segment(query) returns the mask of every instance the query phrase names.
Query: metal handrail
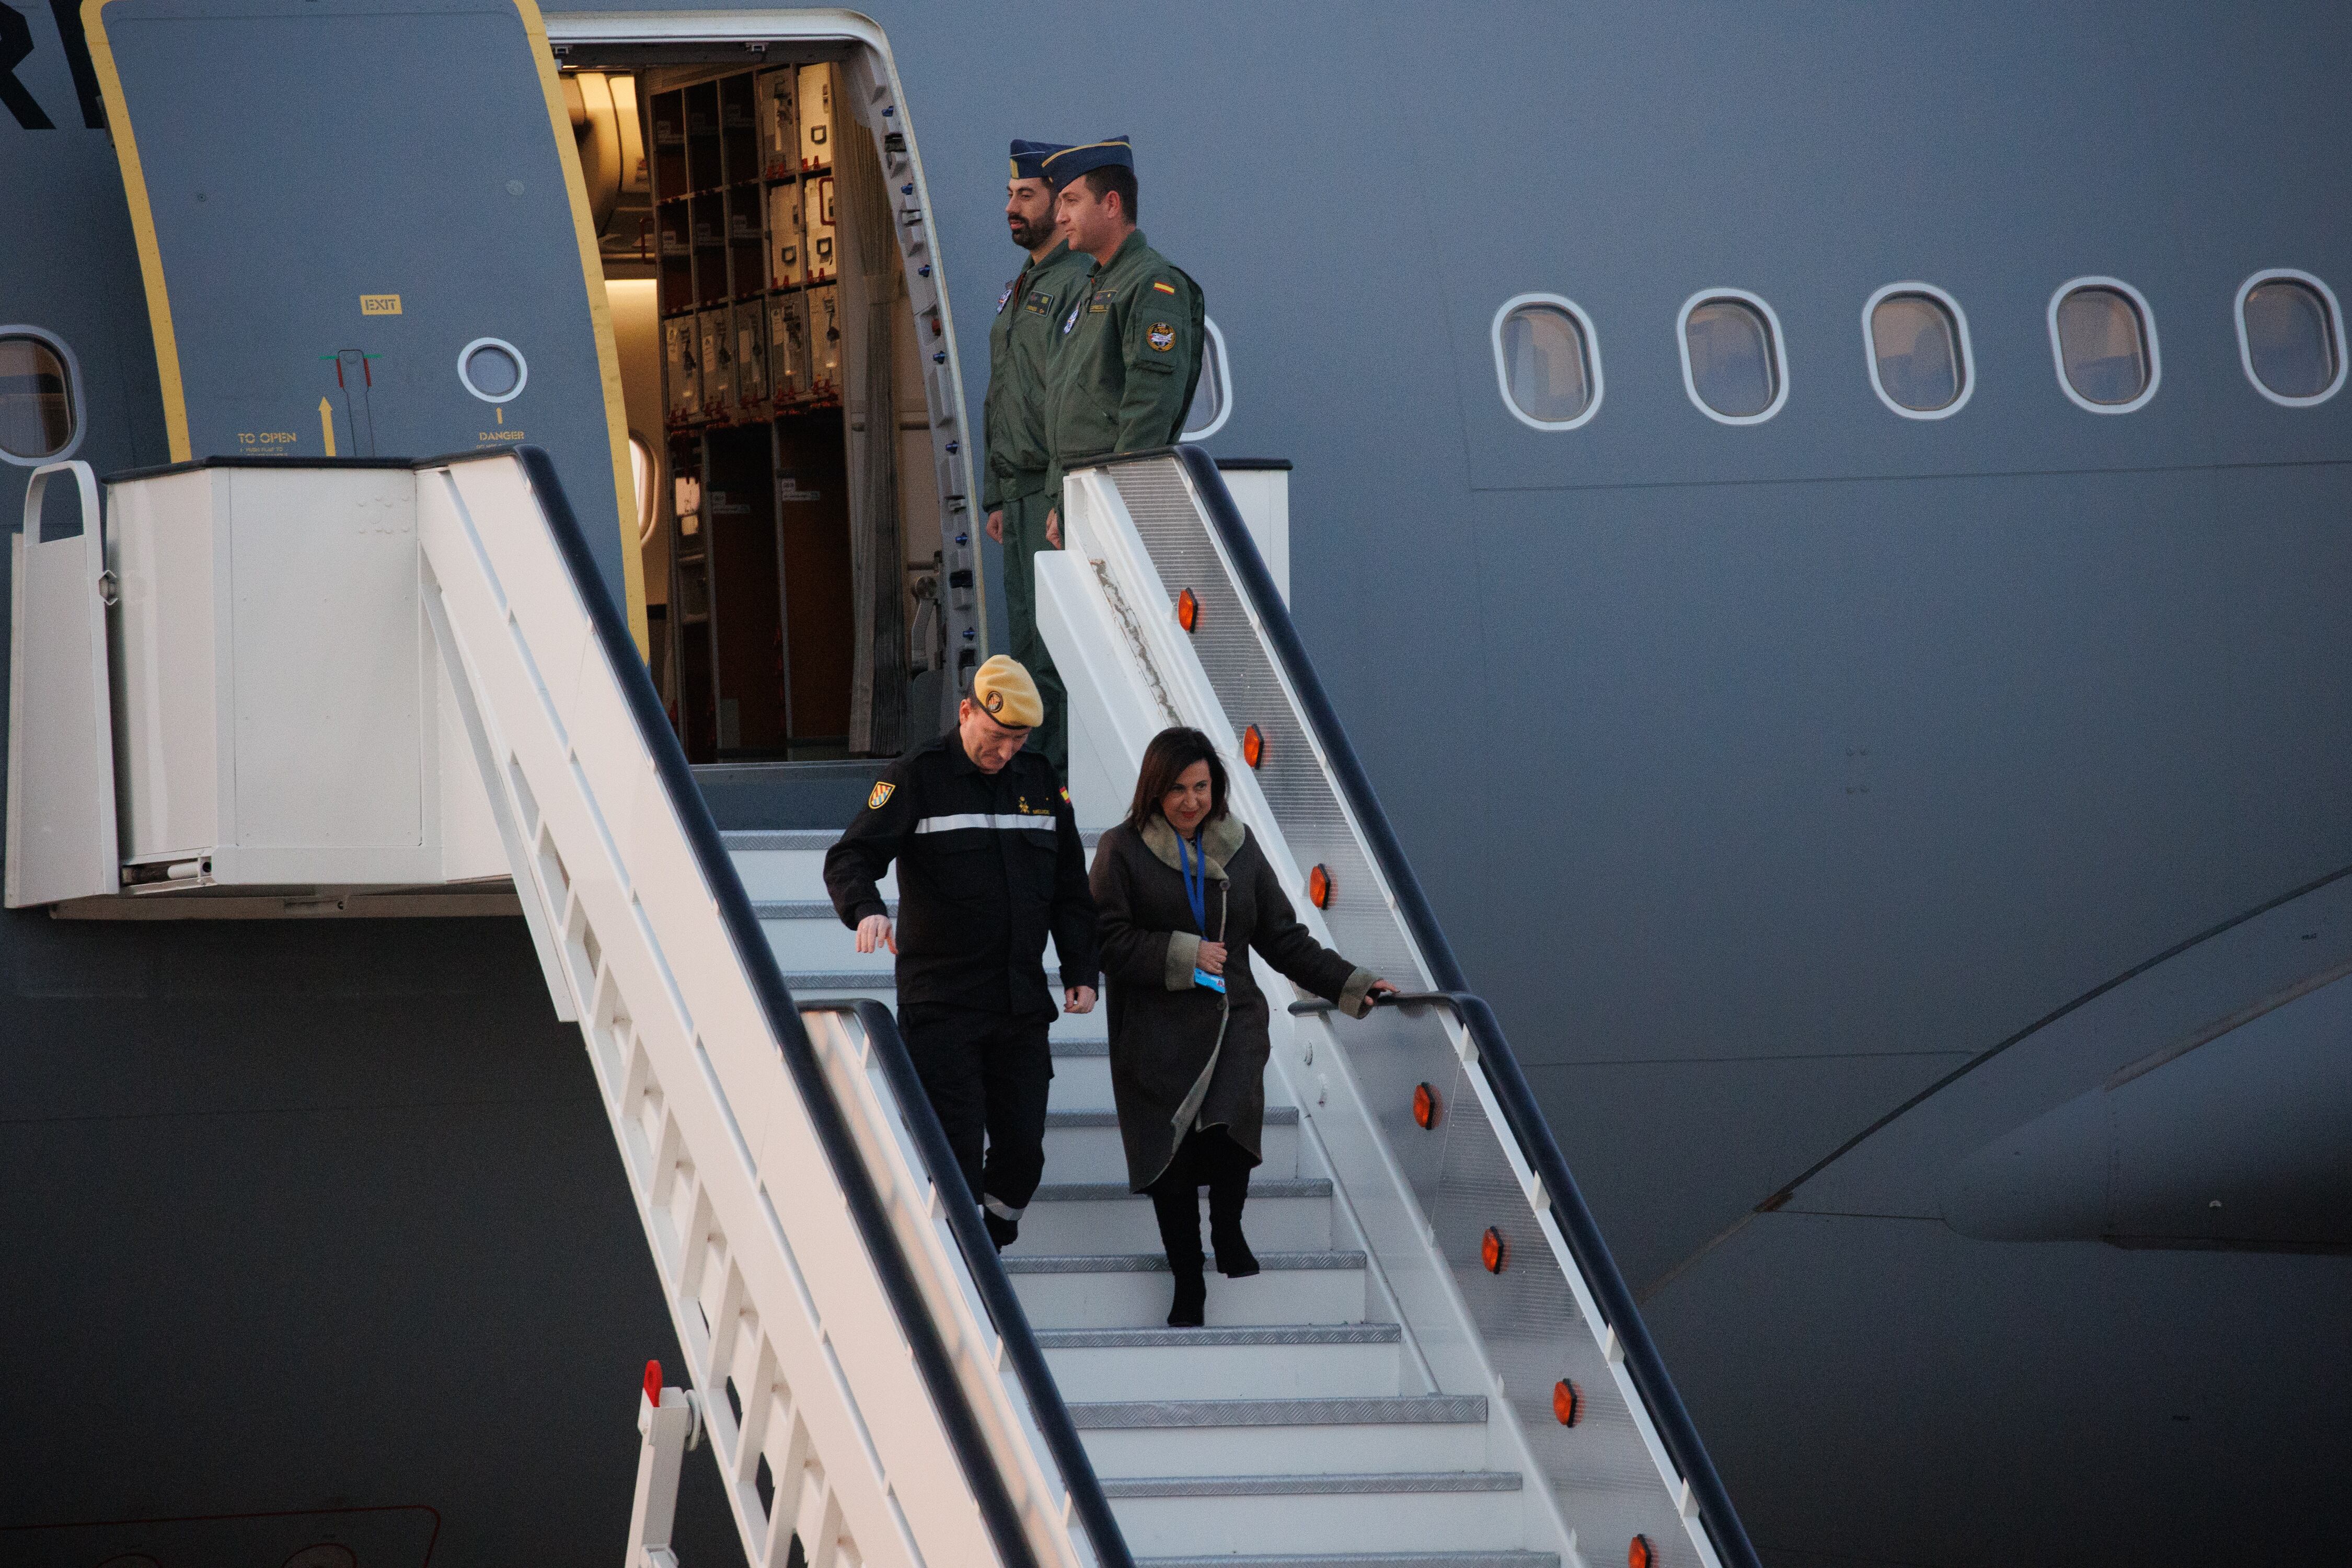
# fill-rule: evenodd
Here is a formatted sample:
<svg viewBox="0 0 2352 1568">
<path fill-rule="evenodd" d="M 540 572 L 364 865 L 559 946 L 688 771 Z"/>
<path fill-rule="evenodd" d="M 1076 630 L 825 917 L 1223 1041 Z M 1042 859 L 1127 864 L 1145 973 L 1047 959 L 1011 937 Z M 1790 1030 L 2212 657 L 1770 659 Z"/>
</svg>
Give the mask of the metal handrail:
<svg viewBox="0 0 2352 1568">
<path fill-rule="evenodd" d="M 836 1180 L 1000 1557 L 1013 1568 L 1040 1568 L 1018 1511 L 913 1272 L 781 972 L 625 623 L 613 601 L 548 454 L 526 444 L 511 450 L 520 463 L 678 822 Z M 1103 1500 L 1098 1516 L 1109 1528 L 1105 1539 L 1066 1459 L 1064 1472 L 1098 1554 L 1110 1568 L 1131 1568 L 1132 1561 Z M 461 453 L 419 466 L 431 467 L 509 455 Z M 913 1125 L 938 1125 L 925 1100 L 908 1112 Z"/>
<path fill-rule="evenodd" d="M 1106 1568 L 1134 1568 L 1133 1560 L 1068 1409 L 975 1204 L 955 1200 L 962 1181 L 959 1164 L 888 1008 L 870 997 L 800 1004 L 801 1012 L 853 1012 L 869 1039 L 932 1178 L 947 1199 L 940 1206 L 1030 1403 L 1041 1433 L 1069 1489 L 1073 1505 Z"/>
<path fill-rule="evenodd" d="M 1196 446 L 1182 446 L 1110 458 L 1089 468 L 1171 457 L 1185 468 L 1234 566 L 1271 652 L 1293 690 L 1333 776 L 1439 989 L 1400 995 L 1399 1000 L 1445 1005 L 1454 1010 L 1477 1047 L 1477 1060 L 1523 1157 L 1549 1194 L 1564 1238 L 1594 1298 L 1604 1328 L 1614 1329 L 1626 1365 L 1669 1457 L 1690 1489 L 1704 1527 L 1727 1568 L 1760 1568 L 1760 1563 L 1644 1322 L 1491 1007 L 1473 992 L 1297 635 L 1289 612 L 1212 458 Z"/>
</svg>

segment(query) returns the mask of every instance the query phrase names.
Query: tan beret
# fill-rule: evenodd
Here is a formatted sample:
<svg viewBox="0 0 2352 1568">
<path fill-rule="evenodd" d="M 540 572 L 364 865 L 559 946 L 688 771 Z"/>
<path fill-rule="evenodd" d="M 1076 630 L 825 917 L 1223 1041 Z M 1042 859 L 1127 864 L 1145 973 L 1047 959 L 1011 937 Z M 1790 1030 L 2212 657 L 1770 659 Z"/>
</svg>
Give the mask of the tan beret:
<svg viewBox="0 0 2352 1568">
<path fill-rule="evenodd" d="M 973 678 L 971 698 L 997 722 L 1008 728 L 1030 729 L 1042 723 L 1045 715 L 1043 702 L 1028 669 L 1009 657 L 999 653 L 982 664 Z"/>
</svg>

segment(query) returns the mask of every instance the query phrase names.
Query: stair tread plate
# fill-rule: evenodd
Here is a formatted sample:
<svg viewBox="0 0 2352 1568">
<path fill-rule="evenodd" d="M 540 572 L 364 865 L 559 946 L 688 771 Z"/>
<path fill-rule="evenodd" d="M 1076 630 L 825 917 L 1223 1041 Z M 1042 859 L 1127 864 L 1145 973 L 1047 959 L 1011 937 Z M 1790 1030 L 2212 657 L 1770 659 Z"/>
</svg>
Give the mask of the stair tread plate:
<svg viewBox="0 0 2352 1568">
<path fill-rule="evenodd" d="M 1138 1558 L 1137 1568 L 1561 1568 L 1558 1553 L 1515 1549 L 1496 1551 L 1290 1554 L 1256 1554 Z"/>
<path fill-rule="evenodd" d="M 1033 1196 L 1030 1203 L 1123 1201 L 1148 1202 L 1148 1194 L 1135 1193 L 1124 1183 L 1043 1184 Z M 1248 1186 L 1251 1200 L 1328 1198 L 1334 1194 L 1329 1178 L 1254 1178 Z"/>
<path fill-rule="evenodd" d="M 752 908 L 755 917 L 761 921 L 819 921 L 836 926 L 840 925 L 836 910 L 829 900 L 754 900 Z M 886 900 L 887 912 L 895 920 L 899 914 L 898 900 Z"/>
<path fill-rule="evenodd" d="M 1046 1120 L 1047 1128 L 1115 1128 L 1119 1124 L 1116 1110 L 1101 1109 L 1065 1110 L 1048 1110 Z M 1268 1105 L 1264 1108 L 1264 1124 L 1269 1126 L 1295 1126 L 1301 1118 L 1297 1106 Z"/>
<path fill-rule="evenodd" d="M 1010 1252 L 1002 1257 L 1003 1267 L 1009 1275 L 1144 1273 L 1169 1273 L 1168 1260 L 1162 1252 L 1023 1256 Z M 1361 1270 L 1366 1267 L 1366 1254 L 1360 1250 L 1318 1250 L 1310 1251 L 1264 1251 L 1255 1254 L 1264 1271 Z"/>
<path fill-rule="evenodd" d="M 1189 1329 L 1151 1328 L 1037 1330 L 1034 1336 L 1044 1350 L 1176 1347 L 1192 1348 L 1223 1348 L 1241 1346 L 1298 1346 L 1332 1344 L 1401 1343 L 1401 1326 L 1393 1322 L 1320 1325 L 1266 1325 Z"/>
<path fill-rule="evenodd" d="M 786 971 L 782 976 L 788 987 L 795 992 L 842 990 L 856 990 L 870 994 L 878 991 L 895 992 L 895 963 L 878 964 L 871 969 L 837 971 Z M 1059 989 L 1059 971 L 1048 968 L 1044 973 L 1049 989 Z"/>
<path fill-rule="evenodd" d="M 1427 1395 L 1338 1396 L 1284 1399 L 1109 1401 L 1072 1403 L 1069 1407 L 1076 1427 L 1091 1430 L 1269 1426 L 1338 1426 L 1486 1423 L 1488 1414 L 1486 1395 Z"/>
<path fill-rule="evenodd" d="M 1517 1491 L 1524 1488 L 1524 1476 L 1517 1470 L 1444 1470 L 1435 1471 L 1103 1478 L 1101 1484 L 1110 1499 L 1141 1498 L 1419 1494 Z"/>
<path fill-rule="evenodd" d="M 729 853 L 827 850 L 843 837 L 843 831 L 835 828 L 809 829 L 748 829 L 722 830 L 719 836 L 724 849 Z M 1081 831 L 1084 847 L 1094 848 L 1100 837 L 1099 831 Z"/>
</svg>

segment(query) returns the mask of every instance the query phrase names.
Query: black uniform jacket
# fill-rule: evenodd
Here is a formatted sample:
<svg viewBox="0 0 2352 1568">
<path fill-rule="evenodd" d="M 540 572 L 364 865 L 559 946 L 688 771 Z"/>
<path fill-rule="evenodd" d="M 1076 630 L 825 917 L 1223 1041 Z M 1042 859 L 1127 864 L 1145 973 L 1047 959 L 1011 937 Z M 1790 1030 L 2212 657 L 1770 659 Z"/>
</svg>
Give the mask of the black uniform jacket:
<svg viewBox="0 0 2352 1568">
<path fill-rule="evenodd" d="M 993 776 L 978 769 L 952 731 L 892 762 L 842 838 L 827 853 L 824 879 L 837 914 L 853 930 L 866 916 L 887 912 L 877 882 L 895 859 L 899 869 L 897 983 L 900 1004 L 941 1005 L 1025 1016 L 1055 1016 L 1059 1001 L 1049 993 L 1041 958 L 1049 931 L 1056 946 L 1063 986 L 1096 986 L 1098 975 L 1097 921 L 1082 843 L 1068 798 L 1044 756 L 1024 751 Z"/>
</svg>

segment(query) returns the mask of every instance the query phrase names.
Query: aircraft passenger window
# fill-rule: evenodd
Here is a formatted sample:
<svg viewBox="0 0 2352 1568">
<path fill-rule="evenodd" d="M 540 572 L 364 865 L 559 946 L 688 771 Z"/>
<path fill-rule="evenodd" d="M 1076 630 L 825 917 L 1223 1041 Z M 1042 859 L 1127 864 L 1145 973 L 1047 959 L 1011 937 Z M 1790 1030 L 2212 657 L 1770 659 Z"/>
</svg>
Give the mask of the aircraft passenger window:
<svg viewBox="0 0 2352 1568">
<path fill-rule="evenodd" d="M 2292 405 L 2314 404 L 2332 395 L 2344 380 L 2346 365 L 2341 319 L 2331 290 L 2316 278 L 2297 272 L 2271 272 L 2251 279 L 2240 292 L 2238 321 L 2243 367 L 2259 390 L 2273 401 Z"/>
<path fill-rule="evenodd" d="M 1223 427 L 1231 414 L 1230 375 L 1225 345 L 1221 331 L 1213 320 L 1204 320 L 1205 331 L 1200 375 L 1179 439 L 1189 442 L 1204 439 Z"/>
<path fill-rule="evenodd" d="M 2143 405 L 2156 390 L 2159 371 L 2152 317 L 2139 293 L 2115 279 L 2084 279 L 2066 285 L 2053 298 L 2050 313 L 2051 330 L 2063 387 L 2076 404 L 2093 412 L 2124 413 Z"/>
<path fill-rule="evenodd" d="M 1877 291 L 1865 307 L 1864 321 L 1873 384 L 1882 399 L 1897 414 L 1915 418 L 1942 417 L 1957 411 L 1969 392 L 1969 348 L 1964 317 L 1948 295 L 1920 284 L 1895 284 Z"/>
<path fill-rule="evenodd" d="M 1705 291 L 1684 305 L 1678 328 L 1686 391 L 1702 411 L 1722 423 L 1758 424 L 1776 414 L 1786 398 L 1786 375 L 1776 318 L 1763 300 L 1740 290 Z"/>
<path fill-rule="evenodd" d="M 1573 428 L 1585 423 L 1598 408 L 1601 387 L 1596 340 L 1588 318 L 1570 301 L 1554 295 L 1528 294 L 1507 300 L 1497 313 L 1492 333 L 1498 379 L 1506 406 L 1524 424 L 1544 430 Z"/>
<path fill-rule="evenodd" d="M 632 431 L 629 438 L 632 476 L 638 514 L 640 546 L 650 543 L 659 520 L 659 460 L 645 437 Z"/>
<path fill-rule="evenodd" d="M 21 465 L 35 465 L 64 457 L 77 442 L 79 432 L 78 390 L 63 347 L 47 337 L 23 329 L 0 329 L 0 457 Z"/>
</svg>

